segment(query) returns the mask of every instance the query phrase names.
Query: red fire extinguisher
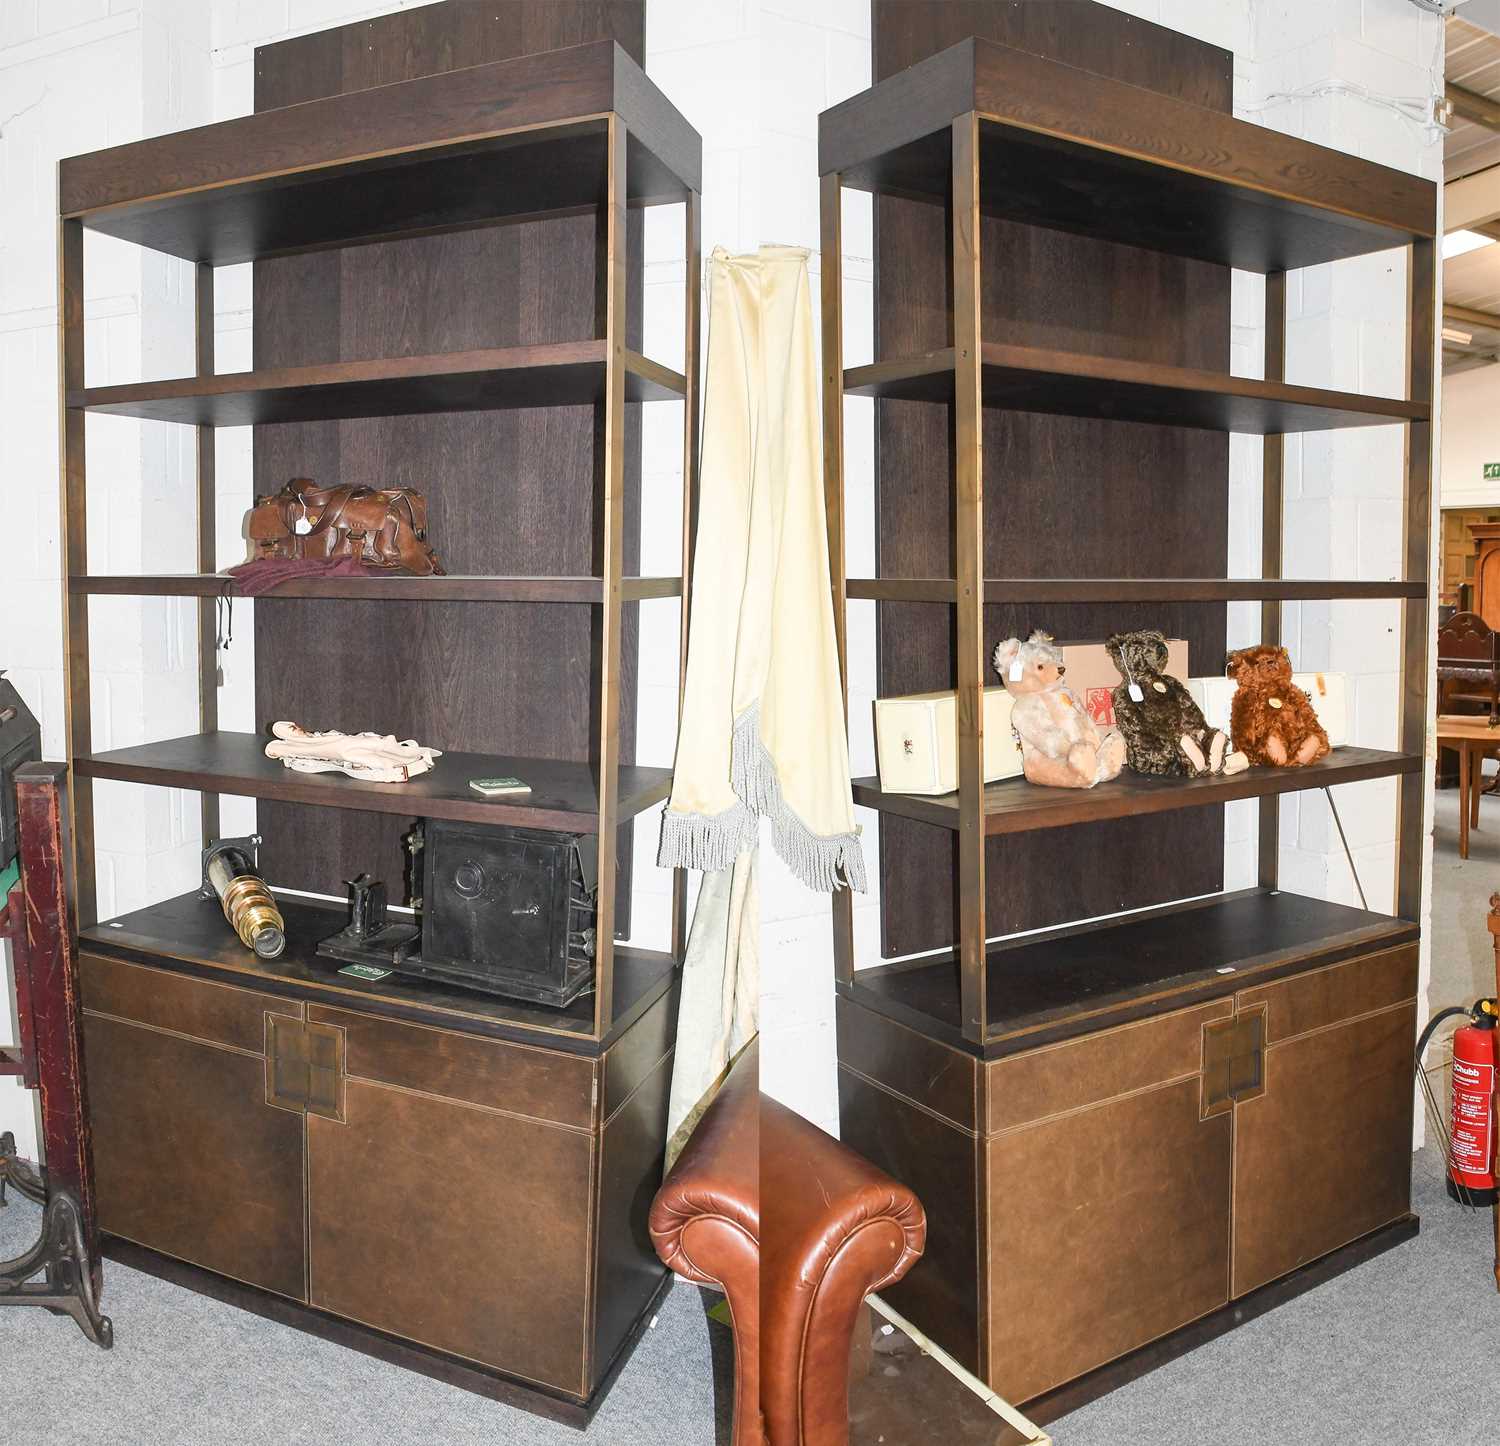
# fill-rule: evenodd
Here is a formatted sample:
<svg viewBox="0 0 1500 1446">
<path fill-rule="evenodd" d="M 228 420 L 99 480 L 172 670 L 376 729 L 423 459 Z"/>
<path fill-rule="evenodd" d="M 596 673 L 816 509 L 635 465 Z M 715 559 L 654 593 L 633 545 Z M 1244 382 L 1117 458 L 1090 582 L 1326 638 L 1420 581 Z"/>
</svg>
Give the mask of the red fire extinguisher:
<svg viewBox="0 0 1500 1446">
<path fill-rule="evenodd" d="M 1480 1000 L 1470 1009 L 1453 1008 L 1442 1011 L 1430 1020 L 1417 1046 L 1419 1062 L 1433 1031 L 1444 1018 L 1467 1015 L 1469 1022 L 1453 1033 L 1452 1082 L 1447 1189 L 1451 1198 L 1473 1205 L 1494 1205 L 1497 1199 L 1495 1098 L 1500 1061 L 1495 1000 Z"/>
</svg>

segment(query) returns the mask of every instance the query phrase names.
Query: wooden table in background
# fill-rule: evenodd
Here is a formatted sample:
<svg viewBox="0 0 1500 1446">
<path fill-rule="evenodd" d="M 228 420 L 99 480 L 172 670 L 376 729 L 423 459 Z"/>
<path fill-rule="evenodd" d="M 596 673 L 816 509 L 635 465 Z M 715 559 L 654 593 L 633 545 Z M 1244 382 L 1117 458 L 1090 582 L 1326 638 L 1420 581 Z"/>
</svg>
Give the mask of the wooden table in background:
<svg viewBox="0 0 1500 1446">
<path fill-rule="evenodd" d="M 1478 827 L 1479 801 L 1483 777 L 1482 762 L 1486 755 L 1500 748 L 1500 728 L 1492 728 L 1484 716 L 1439 715 L 1437 719 L 1437 739 L 1440 747 L 1452 747 L 1458 752 L 1460 761 L 1459 791 L 1460 796 L 1459 850 L 1461 859 L 1468 859 L 1470 829 Z"/>
</svg>

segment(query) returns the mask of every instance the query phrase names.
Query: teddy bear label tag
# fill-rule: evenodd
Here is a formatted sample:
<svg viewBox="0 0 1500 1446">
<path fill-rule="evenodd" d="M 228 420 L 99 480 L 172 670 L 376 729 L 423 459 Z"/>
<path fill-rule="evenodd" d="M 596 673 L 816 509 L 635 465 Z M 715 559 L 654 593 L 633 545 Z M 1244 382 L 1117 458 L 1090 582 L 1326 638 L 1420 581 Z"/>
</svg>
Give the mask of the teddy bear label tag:
<svg viewBox="0 0 1500 1446">
<path fill-rule="evenodd" d="M 1157 681 L 1153 685 L 1153 687 L 1156 692 L 1160 694 L 1164 694 L 1168 691 L 1167 686 L 1164 682 Z"/>
<path fill-rule="evenodd" d="M 1018 657 L 1011 662 L 1008 672 L 1008 680 L 1012 682 L 1017 682 L 1021 681 L 1024 675 L 1024 666 L 1022 660 Z"/>
<path fill-rule="evenodd" d="M 1131 700 L 1138 703 L 1144 701 L 1144 692 L 1137 683 L 1131 682 L 1128 686 L 1128 693 Z"/>
</svg>

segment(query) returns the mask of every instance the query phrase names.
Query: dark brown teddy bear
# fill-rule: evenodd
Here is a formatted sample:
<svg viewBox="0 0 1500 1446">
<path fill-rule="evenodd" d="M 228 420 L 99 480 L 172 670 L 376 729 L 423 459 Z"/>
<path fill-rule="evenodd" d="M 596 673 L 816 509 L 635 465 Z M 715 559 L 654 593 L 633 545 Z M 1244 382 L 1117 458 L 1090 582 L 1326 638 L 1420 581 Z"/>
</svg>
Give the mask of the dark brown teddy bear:
<svg viewBox="0 0 1500 1446">
<path fill-rule="evenodd" d="M 1134 772 L 1156 776 L 1194 776 L 1213 773 L 1237 773 L 1249 765 L 1242 755 L 1229 751 L 1229 739 L 1219 730 L 1210 728 L 1198 706 L 1180 680 L 1163 672 L 1170 656 L 1165 636 L 1159 631 L 1147 630 L 1111 635 L 1105 646 L 1123 680 L 1112 693 L 1116 721 L 1127 742 L 1127 764 Z"/>
<path fill-rule="evenodd" d="M 1315 762 L 1330 752 L 1329 740 L 1306 693 L 1292 683 L 1293 669 L 1287 651 L 1280 646 L 1262 645 L 1233 652 L 1228 658 L 1227 672 L 1238 684 L 1232 703 L 1231 725 L 1234 744 L 1255 764 L 1278 766 L 1301 766 Z"/>
</svg>

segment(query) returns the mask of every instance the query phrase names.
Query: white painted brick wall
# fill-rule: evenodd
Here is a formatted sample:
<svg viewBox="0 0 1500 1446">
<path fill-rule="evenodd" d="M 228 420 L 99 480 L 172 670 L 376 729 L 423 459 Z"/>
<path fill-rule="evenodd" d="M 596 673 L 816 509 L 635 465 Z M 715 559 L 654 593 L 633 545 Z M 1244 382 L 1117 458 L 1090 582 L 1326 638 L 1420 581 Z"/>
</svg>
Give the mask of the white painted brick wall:
<svg viewBox="0 0 1500 1446">
<path fill-rule="evenodd" d="M 0 473 L 0 500 L 10 537 L 21 540 L 0 583 L 0 605 L 12 622 L 0 659 L 42 720 L 44 752 L 52 758 L 65 753 L 57 505 L 56 162 L 60 157 L 202 122 L 209 118 L 209 15 L 195 0 L 9 0 L 0 10 L 0 176 L 6 203 L 0 239 L 0 427 L 8 465 Z M 192 445 L 162 428 L 97 417 L 86 428 L 90 468 L 89 567 L 97 571 L 192 569 Z M 169 600 L 98 599 L 91 609 L 91 641 L 97 666 L 92 719 L 98 745 L 114 747 L 195 727 L 194 632 L 191 608 Z M 191 367 L 191 272 L 186 266 L 94 237 L 86 245 L 85 351 L 90 385 L 167 376 Z M 183 888 L 196 870 L 197 814 L 180 794 L 114 785 L 98 789 L 100 908 L 114 912 Z M 15 1128 L 22 1150 L 35 1152 L 31 1099 L 7 1082 L 0 1094 L 0 1128 Z"/>
<path fill-rule="evenodd" d="M 1490 367 L 1463 373 L 1444 381 L 1440 484 L 1440 505 L 1445 508 L 1488 507 L 1500 504 L 1500 481 L 1484 481 L 1483 464 L 1500 460 L 1500 441 L 1495 428 L 1496 403 L 1500 395 L 1500 369 Z"/>
</svg>

